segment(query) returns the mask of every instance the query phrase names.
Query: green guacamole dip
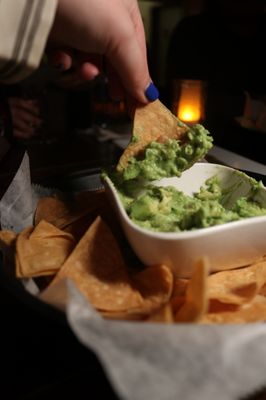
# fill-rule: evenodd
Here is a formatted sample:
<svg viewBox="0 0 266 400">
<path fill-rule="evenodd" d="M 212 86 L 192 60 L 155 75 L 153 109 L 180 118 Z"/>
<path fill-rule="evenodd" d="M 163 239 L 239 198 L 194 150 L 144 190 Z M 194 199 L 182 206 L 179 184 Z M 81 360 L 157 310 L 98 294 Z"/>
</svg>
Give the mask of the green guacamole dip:
<svg viewBox="0 0 266 400">
<path fill-rule="evenodd" d="M 171 186 L 165 187 L 160 187 L 149 185 L 136 196 L 130 197 L 130 188 L 125 192 L 120 192 L 120 197 L 129 216 L 135 223 L 149 230 L 164 232 L 174 232 L 198 229 L 221 224 L 232 221 L 236 221 L 244 218 L 263 215 L 266 215 L 266 208 L 262 208 L 254 199 L 256 193 L 260 186 L 256 181 L 248 196 L 239 198 L 228 208 L 226 204 L 228 192 L 223 192 L 216 175 L 206 181 L 205 185 L 201 187 L 200 191 L 192 197 L 189 196 Z"/>
<path fill-rule="evenodd" d="M 177 140 L 169 140 L 165 143 L 152 142 L 141 156 L 141 158 L 132 157 L 129 161 L 127 168 L 123 172 L 122 176 L 123 180 L 131 180 L 139 177 L 144 180 L 153 180 L 173 176 L 180 176 L 182 172 L 192 166 L 195 162 L 204 157 L 212 146 L 212 142 L 213 140 L 208 131 L 199 123 L 188 129 L 186 140 L 184 144 L 182 144 Z"/>
<path fill-rule="evenodd" d="M 183 171 L 189 168 L 197 161 L 203 158 L 212 146 L 212 138 L 207 130 L 202 126 L 198 124 L 188 129 L 186 141 L 182 144 L 176 140 L 169 140 L 165 143 L 152 142 L 139 158 L 131 158 L 127 167 L 123 172 L 115 172 L 108 174 L 115 185 L 125 209 L 131 219 L 137 224 L 149 230 L 164 232 L 174 232 L 198 229 L 254 216 L 266 215 L 266 209 L 261 207 L 255 200 L 255 194 L 262 185 L 250 177 L 250 182 L 252 187 L 248 196 L 237 199 L 234 203 L 230 200 L 230 208 L 226 203 L 231 194 L 223 190 L 216 176 L 207 180 L 204 186 L 192 197 L 188 196 L 172 187 L 157 187 L 150 182 L 165 177 L 180 176 Z"/>
</svg>

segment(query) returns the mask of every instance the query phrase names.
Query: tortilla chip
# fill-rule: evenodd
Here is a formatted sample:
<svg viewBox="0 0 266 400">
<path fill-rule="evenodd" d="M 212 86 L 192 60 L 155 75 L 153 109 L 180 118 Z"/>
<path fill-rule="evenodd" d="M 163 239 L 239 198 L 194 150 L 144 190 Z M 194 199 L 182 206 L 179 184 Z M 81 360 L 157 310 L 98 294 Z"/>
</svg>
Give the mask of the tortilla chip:
<svg viewBox="0 0 266 400">
<path fill-rule="evenodd" d="M 37 205 L 35 216 L 35 224 L 36 224 L 43 219 L 57 227 L 73 235 L 76 241 L 79 241 L 96 218 L 99 215 L 107 222 L 115 236 L 120 242 L 122 237 L 120 224 L 118 223 L 116 214 L 115 213 L 103 190 L 96 191 L 86 191 L 79 193 L 71 198 L 60 199 L 53 197 L 48 197 L 40 199 Z"/>
<path fill-rule="evenodd" d="M 131 284 L 126 267 L 117 243 L 109 228 L 99 216 L 87 231 L 64 264 L 56 276 L 52 284 L 63 278 L 71 278 L 83 294 L 96 309 L 106 311 L 119 312 L 138 307 L 143 303 L 142 297 L 136 289 Z"/>
<path fill-rule="evenodd" d="M 220 324 L 229 323 L 249 323 L 262 322 L 266 321 L 266 300 L 264 296 L 257 295 L 252 302 L 238 306 L 237 310 L 212 313 L 209 313 L 203 316 L 202 317 L 199 322 L 202 323 L 222 323 Z"/>
<path fill-rule="evenodd" d="M 229 312 L 235 311 L 239 309 L 239 305 L 235 304 L 225 303 L 220 302 L 219 300 L 213 299 L 209 299 L 209 306 L 207 314 L 208 313 L 217 313 L 226 312 L 231 311 Z"/>
<path fill-rule="evenodd" d="M 167 304 L 161 308 L 151 315 L 147 320 L 149 322 L 167 323 L 165 324 L 174 323 L 174 319 L 172 309 L 170 305 L 171 304 Z"/>
<path fill-rule="evenodd" d="M 45 221 L 41 221 L 35 228 L 31 226 L 26 228 L 18 235 L 16 243 L 16 276 L 20 278 L 42 276 L 55 274 L 60 268 L 71 252 L 75 244 L 73 237 L 69 234 L 62 231 Z"/>
<path fill-rule="evenodd" d="M 259 294 L 266 297 L 266 284 L 264 284 L 259 291 Z"/>
<path fill-rule="evenodd" d="M 173 314 L 176 314 L 177 312 L 180 308 L 185 302 L 186 298 L 186 292 L 188 283 L 188 279 L 180 278 L 174 280 L 173 289 L 173 290 L 170 302 Z"/>
<path fill-rule="evenodd" d="M 158 100 L 144 105 L 139 105 L 136 109 L 134 119 L 133 133 L 132 140 L 127 147 L 120 158 L 116 170 L 121 171 L 126 168 L 128 161 L 131 157 L 135 156 L 144 151 L 148 144 L 153 141 L 158 141 L 162 143 L 169 139 L 176 139 L 181 140 L 187 131 L 187 126 L 180 126 L 178 120 L 175 115 Z"/>
<path fill-rule="evenodd" d="M 134 309 L 134 308 L 126 310 L 127 311 L 118 311 L 112 312 L 114 311 L 107 311 L 101 310 L 100 313 L 104 318 L 112 320 L 132 321 L 142 321 L 146 320 L 147 316 L 147 314 L 145 313 L 141 313 L 141 307 L 137 308 L 139 309 Z"/>
<path fill-rule="evenodd" d="M 0 230 L 0 250 L 3 251 L 7 248 L 13 245 L 15 240 L 16 240 L 17 235 L 15 232 L 6 230 Z"/>
<path fill-rule="evenodd" d="M 41 220 L 45 220 L 61 229 L 64 229 L 71 224 L 77 221 L 83 217 L 91 215 L 90 224 L 95 219 L 99 212 L 99 208 L 106 202 L 103 191 L 97 191 L 93 192 L 83 192 L 69 199 L 65 198 L 63 199 L 56 197 L 47 197 L 41 198 L 38 202 L 35 214 L 34 221 L 36 226 Z"/>
<path fill-rule="evenodd" d="M 134 284 L 141 294 L 144 300 L 143 309 L 146 309 L 149 314 L 152 310 L 160 308 L 168 302 L 172 294 L 173 288 L 173 274 L 171 269 L 165 265 L 159 265 L 147 267 L 133 277 Z"/>
<path fill-rule="evenodd" d="M 139 320 L 143 320 L 150 317 L 154 313 L 162 309 L 166 305 L 168 304 L 172 291 L 173 285 L 173 274 L 170 268 L 164 265 L 147 267 L 133 276 L 132 279 L 134 286 L 139 292 L 143 300 L 141 305 L 133 309 L 130 309 L 122 313 L 107 312 L 103 313 L 103 316 L 110 319 Z"/>
<path fill-rule="evenodd" d="M 120 243 L 122 236 L 124 241 L 124 235 L 121 235 L 122 229 L 118 221 L 117 216 L 112 206 L 106 196 L 105 192 L 89 193 L 85 192 L 79 194 L 76 199 L 76 204 L 77 210 L 75 218 L 69 218 L 72 216 L 65 217 L 66 221 L 62 229 L 67 232 L 71 233 L 78 242 L 86 232 L 89 227 L 94 221 L 98 217 L 96 216 L 101 216 L 105 223 L 107 223 L 112 232 Z M 83 214 L 82 210 L 87 210 Z"/>
<path fill-rule="evenodd" d="M 34 217 L 34 226 L 38 225 L 40 221 L 44 220 L 60 228 L 60 224 L 57 224 L 56 221 L 65 215 L 68 215 L 70 211 L 70 205 L 66 201 L 61 199 L 57 197 L 44 197 L 39 199 L 37 205 Z"/>
<path fill-rule="evenodd" d="M 204 258 L 197 262 L 194 269 L 191 278 L 188 283 L 185 302 L 180 308 L 174 316 L 175 322 L 197 322 L 204 315 L 208 308 L 207 278 L 209 271 L 209 264 L 208 259 Z"/>
<path fill-rule="evenodd" d="M 189 280 L 185 278 L 175 278 L 173 285 L 173 289 L 172 298 L 185 296 L 187 288 L 187 287 Z"/>
<path fill-rule="evenodd" d="M 232 270 L 218 272 L 209 276 L 208 279 L 208 290 L 209 298 L 218 300 L 223 303 L 238 304 L 242 304 L 250 302 L 260 291 L 266 283 L 266 261 L 262 261 L 246 267 Z"/>
<path fill-rule="evenodd" d="M 61 229 L 65 232 L 69 233 L 70 234 L 75 238 L 76 242 L 80 242 L 79 241 L 86 232 L 97 216 L 99 214 L 96 212 L 97 213 L 92 213 L 84 215 L 85 216 L 78 217 L 74 220 L 70 221 L 70 219 L 67 223 L 67 220 L 64 225 Z"/>
</svg>

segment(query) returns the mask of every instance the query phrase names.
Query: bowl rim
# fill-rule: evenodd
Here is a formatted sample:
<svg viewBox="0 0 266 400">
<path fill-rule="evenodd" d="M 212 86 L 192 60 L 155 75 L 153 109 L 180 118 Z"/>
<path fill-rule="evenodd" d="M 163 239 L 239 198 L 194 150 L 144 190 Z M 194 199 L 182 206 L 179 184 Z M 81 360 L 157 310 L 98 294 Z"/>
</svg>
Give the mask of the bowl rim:
<svg viewBox="0 0 266 400">
<path fill-rule="evenodd" d="M 116 188 L 114 184 L 108 175 L 103 175 L 103 181 L 104 185 L 108 187 L 112 194 L 120 216 L 121 220 L 131 228 L 140 234 L 147 236 L 151 238 L 163 240 L 163 241 L 170 240 L 170 241 L 197 238 L 200 236 L 208 236 L 208 235 L 221 232 L 235 228 L 243 227 L 247 227 L 250 225 L 259 224 L 265 222 L 266 224 L 266 216 L 258 216 L 246 218 L 221 224 L 208 227 L 200 228 L 194 230 L 175 232 L 163 232 L 153 231 L 135 224 L 130 218 L 126 212 L 121 202 Z M 199 165 L 211 165 L 214 167 L 219 167 L 222 169 L 242 173 L 238 169 L 223 165 L 212 163 L 201 162 L 197 162 L 192 166 Z M 263 184 L 263 188 L 266 193 L 266 188 Z M 248 176 L 245 172 L 244 174 Z"/>
</svg>

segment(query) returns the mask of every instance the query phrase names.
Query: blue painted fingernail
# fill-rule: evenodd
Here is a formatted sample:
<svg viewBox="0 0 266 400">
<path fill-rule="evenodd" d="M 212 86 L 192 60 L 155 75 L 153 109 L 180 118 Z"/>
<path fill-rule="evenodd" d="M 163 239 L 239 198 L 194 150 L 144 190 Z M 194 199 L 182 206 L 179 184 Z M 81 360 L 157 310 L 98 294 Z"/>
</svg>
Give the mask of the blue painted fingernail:
<svg viewBox="0 0 266 400">
<path fill-rule="evenodd" d="M 150 102 L 157 100 L 159 96 L 159 92 L 155 85 L 151 82 L 147 88 L 145 92 L 146 97 Z"/>
</svg>

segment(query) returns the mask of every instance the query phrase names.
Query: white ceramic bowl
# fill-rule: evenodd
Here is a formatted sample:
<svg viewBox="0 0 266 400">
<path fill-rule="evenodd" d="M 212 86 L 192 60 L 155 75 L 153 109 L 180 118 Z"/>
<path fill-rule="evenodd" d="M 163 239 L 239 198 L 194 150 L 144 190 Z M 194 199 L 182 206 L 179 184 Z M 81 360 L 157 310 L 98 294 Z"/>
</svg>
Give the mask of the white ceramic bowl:
<svg viewBox="0 0 266 400">
<path fill-rule="evenodd" d="M 211 227 L 196 230 L 173 233 L 163 233 L 146 230 L 132 222 L 125 211 L 114 186 L 110 179 L 106 178 L 104 182 L 106 190 L 117 212 L 125 234 L 134 251 L 142 262 L 148 266 L 163 263 L 171 266 L 176 275 L 182 277 L 190 277 L 195 261 L 204 256 L 209 256 L 211 272 L 243 266 L 255 261 L 266 254 L 266 216 L 254 217 Z M 165 178 L 156 182 L 162 186 L 172 185 L 187 194 L 196 193 L 208 178 L 217 175 L 221 181 L 223 188 L 232 188 L 232 200 L 248 193 L 251 186 L 249 178 L 235 169 L 217 164 L 205 163 L 197 163 L 192 167 L 184 172 L 180 178 Z M 257 193 L 257 198 L 261 205 L 266 207 L 266 188 L 264 187 Z"/>
</svg>

